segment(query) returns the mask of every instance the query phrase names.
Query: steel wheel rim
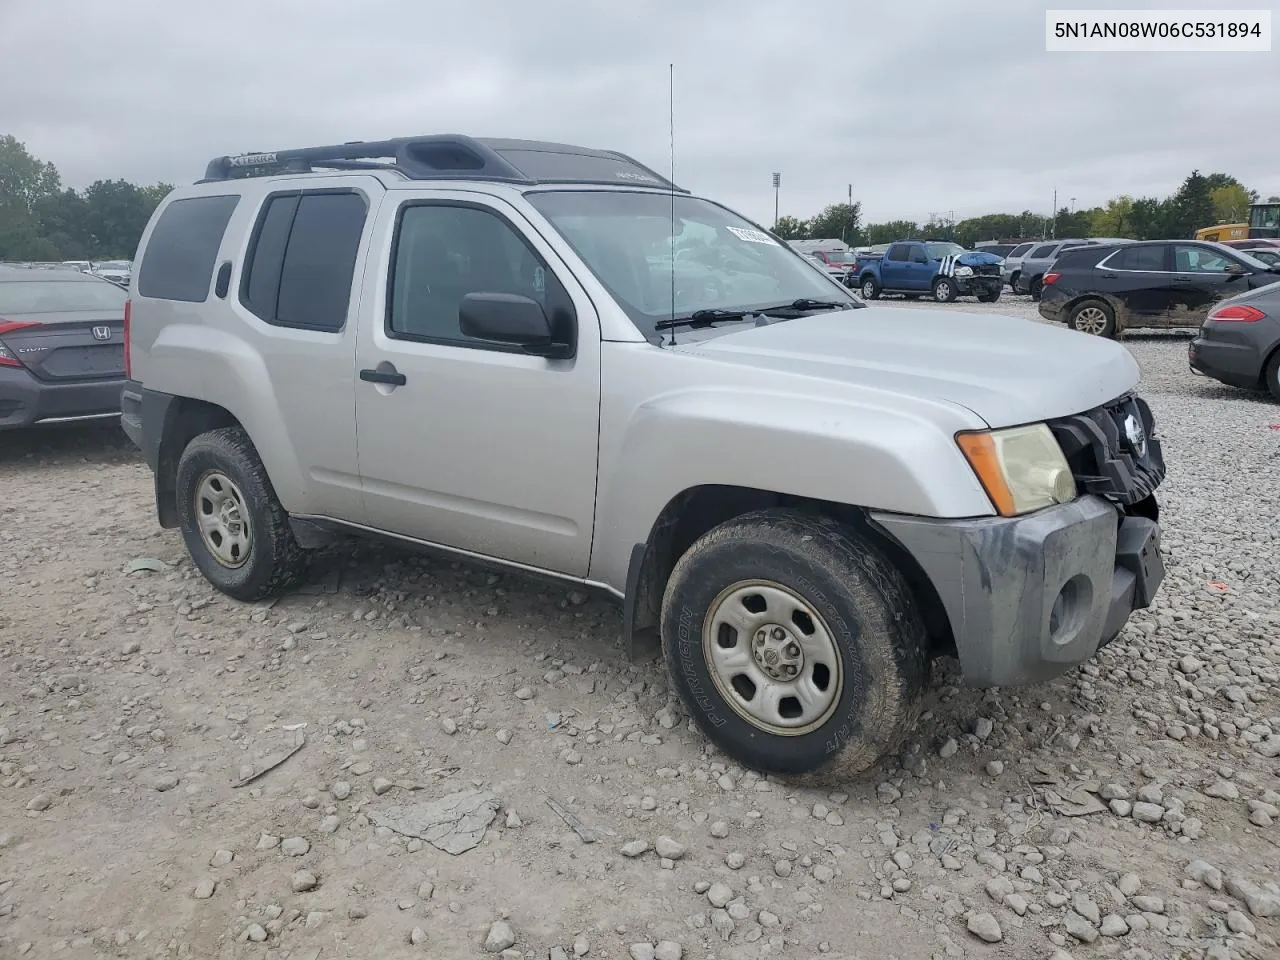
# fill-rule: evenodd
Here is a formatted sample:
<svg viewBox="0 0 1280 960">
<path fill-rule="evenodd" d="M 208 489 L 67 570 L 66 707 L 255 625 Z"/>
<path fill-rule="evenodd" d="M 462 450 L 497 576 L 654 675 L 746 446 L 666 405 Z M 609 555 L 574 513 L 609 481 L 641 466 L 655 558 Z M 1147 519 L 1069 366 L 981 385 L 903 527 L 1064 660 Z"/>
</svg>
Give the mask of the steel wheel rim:
<svg viewBox="0 0 1280 960">
<path fill-rule="evenodd" d="M 825 725 L 838 706 L 843 686 L 843 662 L 831 631 L 813 605 L 789 588 L 770 580 L 739 581 L 723 589 L 710 606 L 703 625 L 703 654 L 717 691 L 739 717 L 760 731 L 779 736 L 802 736 Z"/>
<path fill-rule="evenodd" d="M 1078 331 L 1094 335 L 1101 335 L 1107 325 L 1107 317 L 1101 308 L 1089 306 L 1081 309 L 1076 315 L 1076 327 Z"/>
<path fill-rule="evenodd" d="M 875 285 L 870 281 L 865 281 L 862 286 L 862 294 L 864 298 L 869 299 L 873 298 L 875 291 Z"/>
<path fill-rule="evenodd" d="M 222 471 L 210 470 L 200 477 L 193 500 L 194 512 L 201 539 L 206 549 L 220 565 L 233 569 L 243 566 L 249 558 L 251 547 L 251 530 L 248 511 L 243 495 L 234 482 Z"/>
</svg>

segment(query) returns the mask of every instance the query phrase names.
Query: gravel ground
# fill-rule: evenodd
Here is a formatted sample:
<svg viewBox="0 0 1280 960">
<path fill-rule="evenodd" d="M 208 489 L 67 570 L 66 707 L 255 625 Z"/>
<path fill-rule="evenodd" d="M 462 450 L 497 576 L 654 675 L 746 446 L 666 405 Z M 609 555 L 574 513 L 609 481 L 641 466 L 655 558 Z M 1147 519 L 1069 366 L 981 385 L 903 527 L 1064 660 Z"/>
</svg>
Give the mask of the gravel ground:
<svg viewBox="0 0 1280 960">
<path fill-rule="evenodd" d="M 619 610 L 609 602 L 465 566 L 358 544 L 331 551 L 313 584 L 272 604 L 241 606 L 215 593 L 193 571 L 177 534 L 156 527 L 149 472 L 115 426 L 3 435 L 0 452 L 0 912 L 0 957 L 385 958 L 411 957 L 796 958 L 1277 958 L 1280 933 L 1280 568 L 1277 538 L 1280 407 L 1189 374 L 1183 335 L 1133 335 L 1126 344 L 1140 362 L 1171 470 L 1162 492 L 1168 578 L 1157 601 L 1093 662 L 1051 684 L 1017 691 L 962 691 L 944 664 L 917 736 L 900 754 L 837 792 L 804 788 L 737 769 L 688 727 L 657 663 L 630 666 L 618 652 Z M 460 791 L 482 811 L 497 812 L 478 846 L 455 854 L 384 825 Z M 1035 318 L 1029 299 L 1006 297 L 994 310 Z M 968 302 L 924 309 L 993 309 Z"/>
</svg>

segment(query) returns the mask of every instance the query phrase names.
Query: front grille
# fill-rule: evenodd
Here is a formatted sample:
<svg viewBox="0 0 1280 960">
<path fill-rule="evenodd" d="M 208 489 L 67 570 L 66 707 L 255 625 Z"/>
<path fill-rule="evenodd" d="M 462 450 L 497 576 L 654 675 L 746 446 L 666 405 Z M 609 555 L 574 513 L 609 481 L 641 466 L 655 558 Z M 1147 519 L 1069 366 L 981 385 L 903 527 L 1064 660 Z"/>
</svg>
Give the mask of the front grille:
<svg viewBox="0 0 1280 960">
<path fill-rule="evenodd" d="M 1084 492 L 1105 497 L 1127 507 L 1149 497 L 1164 479 L 1166 470 L 1160 442 L 1155 436 L 1154 421 L 1148 404 L 1136 394 L 1130 393 L 1090 411 L 1049 421 L 1049 426 L 1057 439 L 1071 468 L 1078 487 Z"/>
<path fill-rule="evenodd" d="M 982 276 L 999 277 L 1001 269 L 999 265 L 993 264 L 986 264 L 974 267 L 975 274 Z"/>
</svg>

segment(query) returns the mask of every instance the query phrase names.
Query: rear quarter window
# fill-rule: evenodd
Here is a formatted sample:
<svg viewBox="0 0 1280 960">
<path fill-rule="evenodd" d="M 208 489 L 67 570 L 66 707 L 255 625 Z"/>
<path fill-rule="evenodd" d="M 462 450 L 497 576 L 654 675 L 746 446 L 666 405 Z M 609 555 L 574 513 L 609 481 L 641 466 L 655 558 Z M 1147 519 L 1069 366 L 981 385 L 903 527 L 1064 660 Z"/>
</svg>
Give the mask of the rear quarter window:
<svg viewBox="0 0 1280 960">
<path fill-rule="evenodd" d="M 237 194 L 176 199 L 164 209 L 155 225 L 143 254 L 138 277 L 138 292 L 142 297 L 189 302 L 202 302 L 207 299 L 217 256 L 227 225 L 240 199 Z"/>
</svg>

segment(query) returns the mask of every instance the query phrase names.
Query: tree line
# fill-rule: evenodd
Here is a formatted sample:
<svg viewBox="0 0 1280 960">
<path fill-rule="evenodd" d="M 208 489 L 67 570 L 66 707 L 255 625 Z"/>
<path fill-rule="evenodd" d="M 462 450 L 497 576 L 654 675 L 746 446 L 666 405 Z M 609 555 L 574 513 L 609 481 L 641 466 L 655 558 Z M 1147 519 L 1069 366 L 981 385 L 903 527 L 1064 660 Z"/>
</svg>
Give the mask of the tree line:
<svg viewBox="0 0 1280 960">
<path fill-rule="evenodd" d="M 24 144 L 11 135 L 0 135 L 0 261 L 47 261 L 131 259 L 151 214 L 173 186 L 164 182 L 142 187 L 121 179 L 96 181 L 80 192 L 64 186 L 56 166 L 30 155 Z"/>
<path fill-rule="evenodd" d="M 1246 188 L 1239 180 L 1225 173 L 1201 174 L 1198 170 L 1191 173 L 1174 194 L 1165 198 L 1118 196 L 1101 206 L 1076 210 L 1064 206 L 1052 217 L 1028 211 L 984 215 L 964 220 L 920 223 L 904 220 L 863 224 L 860 202 L 831 204 L 806 221 L 792 216 L 781 216 L 773 231 L 784 239 L 841 239 L 852 246 L 883 244 L 909 237 L 948 239 L 967 247 L 979 241 L 1006 238 L 1071 237 L 1109 237 L 1139 239 L 1191 238 L 1197 229 L 1221 222 L 1247 222 L 1249 205 L 1258 202 L 1258 192 Z M 1270 196 L 1266 202 L 1280 202 L 1280 197 Z"/>
<path fill-rule="evenodd" d="M 1065 206 L 1050 218 L 1031 212 L 990 214 L 954 222 L 917 223 L 907 220 L 863 224 L 860 202 L 831 204 L 810 219 L 781 216 L 774 230 L 783 239 L 840 238 L 852 246 L 887 243 L 907 237 L 951 239 L 967 247 L 978 241 L 1013 238 L 1101 236 L 1146 239 L 1190 237 L 1201 226 L 1246 220 L 1249 206 L 1259 195 L 1228 174 L 1192 172 L 1173 195 L 1163 198 L 1119 196 L 1100 206 L 1075 211 Z M 11 135 L 0 135 L 0 260 L 41 261 L 131 259 L 151 213 L 173 186 L 164 182 L 142 187 L 121 179 L 96 181 L 80 192 L 64 186 L 55 164 L 31 156 L 24 144 Z M 1267 202 L 1280 202 L 1274 195 Z"/>
</svg>

